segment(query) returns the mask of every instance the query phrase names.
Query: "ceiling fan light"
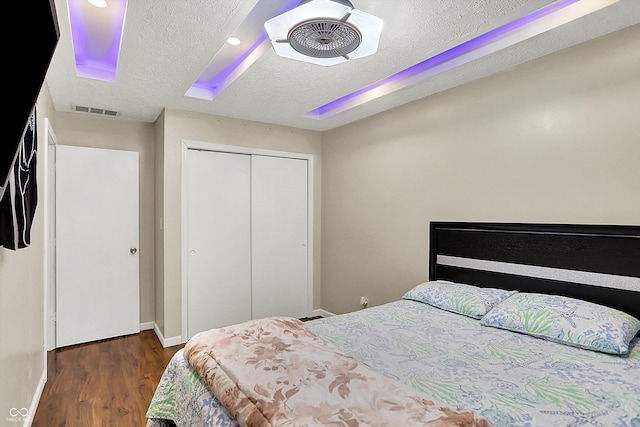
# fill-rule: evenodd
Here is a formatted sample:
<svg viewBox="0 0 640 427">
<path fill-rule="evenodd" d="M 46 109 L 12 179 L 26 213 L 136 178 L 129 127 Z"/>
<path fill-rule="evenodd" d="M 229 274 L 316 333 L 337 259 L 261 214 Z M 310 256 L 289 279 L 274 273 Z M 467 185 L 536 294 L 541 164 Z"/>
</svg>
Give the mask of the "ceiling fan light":
<svg viewBox="0 0 640 427">
<path fill-rule="evenodd" d="M 371 55 L 377 52 L 380 36 L 382 31 L 383 21 L 379 18 L 355 9 L 351 13 L 350 21 L 352 20 L 357 23 L 362 36 L 362 41 L 359 47 L 349 55 L 351 59 L 359 58 Z"/>
<path fill-rule="evenodd" d="M 275 52 L 280 56 L 326 66 L 334 65 L 345 61 L 370 55 L 376 52 L 382 27 L 382 20 L 374 16 L 355 9 L 348 0 L 307 0 L 295 8 L 264 22 L 265 29 L 272 43 Z"/>
<path fill-rule="evenodd" d="M 346 61 L 346 59 L 342 57 L 332 58 L 316 58 L 307 56 L 300 53 L 294 49 L 287 43 L 278 43 L 273 45 L 274 52 L 278 55 L 286 58 L 295 59 L 300 61 L 312 63 L 325 66 L 329 66 L 338 64 Z"/>
</svg>

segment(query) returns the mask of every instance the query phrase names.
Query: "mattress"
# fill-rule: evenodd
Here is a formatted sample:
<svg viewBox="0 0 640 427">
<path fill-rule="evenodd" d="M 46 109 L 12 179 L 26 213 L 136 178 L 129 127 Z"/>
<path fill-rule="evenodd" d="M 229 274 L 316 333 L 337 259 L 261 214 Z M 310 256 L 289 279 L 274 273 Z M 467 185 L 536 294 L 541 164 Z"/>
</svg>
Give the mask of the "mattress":
<svg viewBox="0 0 640 427">
<path fill-rule="evenodd" d="M 640 427 L 640 337 L 633 338 L 629 354 L 611 355 L 564 345 L 508 331 L 482 326 L 478 320 L 446 311 L 416 301 L 400 300 L 351 313 L 311 321 L 306 324 L 315 334 L 388 376 L 423 393 L 427 397 L 443 405 L 474 410 L 497 426 L 526 427 L 572 426 L 587 425 L 621 427 Z M 171 420 L 180 426 L 238 426 L 235 421 L 211 393 L 204 382 L 189 365 L 180 349 L 174 356 L 164 372 L 148 411 L 148 427 L 166 425 L 166 420 Z"/>
</svg>

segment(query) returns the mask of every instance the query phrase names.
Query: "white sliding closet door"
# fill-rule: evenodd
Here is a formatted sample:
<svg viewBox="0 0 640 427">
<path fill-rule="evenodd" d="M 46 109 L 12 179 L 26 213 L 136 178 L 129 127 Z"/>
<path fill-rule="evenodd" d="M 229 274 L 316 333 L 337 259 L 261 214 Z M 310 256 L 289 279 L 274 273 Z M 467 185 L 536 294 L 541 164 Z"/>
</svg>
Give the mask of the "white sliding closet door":
<svg viewBox="0 0 640 427">
<path fill-rule="evenodd" d="M 252 160 L 252 297 L 252 314 L 254 318 L 282 315 L 297 317 L 308 316 L 308 263 L 307 240 L 308 235 L 307 192 L 307 160 L 253 155 Z"/>
<path fill-rule="evenodd" d="M 251 200 L 250 196 L 251 176 L 251 159 L 250 155 L 195 150 L 189 149 L 186 156 L 187 202 L 187 216 L 184 225 L 187 229 L 187 330 L 189 338 L 201 331 L 237 323 L 251 319 Z"/>
</svg>

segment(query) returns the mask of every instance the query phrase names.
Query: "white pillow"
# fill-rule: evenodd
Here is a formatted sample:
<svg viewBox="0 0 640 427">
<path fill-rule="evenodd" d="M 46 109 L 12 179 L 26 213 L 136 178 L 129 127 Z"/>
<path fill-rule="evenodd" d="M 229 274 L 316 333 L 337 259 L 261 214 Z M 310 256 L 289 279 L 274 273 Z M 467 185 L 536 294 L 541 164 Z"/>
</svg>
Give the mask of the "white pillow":
<svg viewBox="0 0 640 427">
<path fill-rule="evenodd" d="M 423 283 L 415 287 L 404 295 L 403 299 L 418 301 L 449 311 L 478 319 L 482 318 L 489 310 L 497 304 L 517 292 L 493 288 L 483 288 L 470 285 L 441 280 L 436 280 Z"/>
</svg>

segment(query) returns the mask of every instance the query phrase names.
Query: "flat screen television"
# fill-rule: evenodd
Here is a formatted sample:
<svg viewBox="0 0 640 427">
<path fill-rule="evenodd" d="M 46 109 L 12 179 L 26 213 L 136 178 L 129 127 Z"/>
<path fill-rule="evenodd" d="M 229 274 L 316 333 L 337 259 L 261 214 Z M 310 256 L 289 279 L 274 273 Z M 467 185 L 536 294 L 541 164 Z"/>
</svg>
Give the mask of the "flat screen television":
<svg viewBox="0 0 640 427">
<path fill-rule="evenodd" d="M 3 96 L 3 103 L 7 106 L 4 132 L 0 145 L 0 189 L 4 188 L 26 126 L 42 86 L 52 57 L 58 42 L 60 35 L 54 0 L 24 0 L 12 3 L 12 13 L 6 15 L 5 21 L 18 21 L 11 32 L 7 34 L 5 57 L 4 61 L 8 74 L 7 84 Z"/>
</svg>

